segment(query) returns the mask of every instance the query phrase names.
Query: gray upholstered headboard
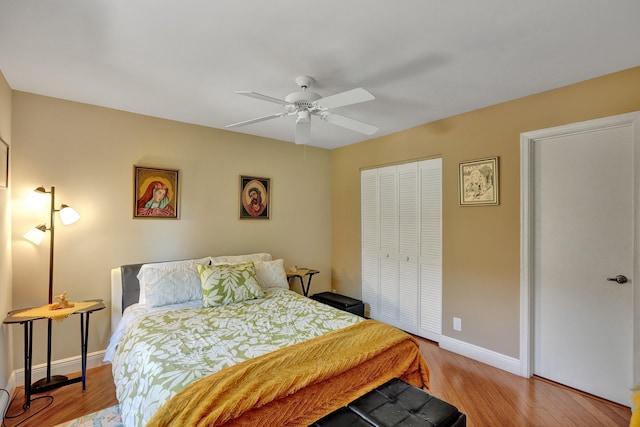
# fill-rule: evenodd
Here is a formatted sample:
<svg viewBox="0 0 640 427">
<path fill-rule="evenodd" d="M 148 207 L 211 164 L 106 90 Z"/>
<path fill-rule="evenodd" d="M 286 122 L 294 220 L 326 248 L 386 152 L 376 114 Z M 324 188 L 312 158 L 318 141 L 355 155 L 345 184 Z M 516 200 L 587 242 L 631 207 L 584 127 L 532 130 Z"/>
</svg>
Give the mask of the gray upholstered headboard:
<svg viewBox="0 0 640 427">
<path fill-rule="evenodd" d="M 111 333 L 114 332 L 125 308 L 139 301 L 140 290 L 140 286 L 137 275 L 143 263 L 137 264 L 124 265 L 111 270 Z"/>
<path fill-rule="evenodd" d="M 121 309 L 122 311 L 132 304 L 139 302 L 140 286 L 137 276 L 143 263 L 138 264 L 124 265 L 120 267 L 122 279 L 122 305 Z"/>
</svg>

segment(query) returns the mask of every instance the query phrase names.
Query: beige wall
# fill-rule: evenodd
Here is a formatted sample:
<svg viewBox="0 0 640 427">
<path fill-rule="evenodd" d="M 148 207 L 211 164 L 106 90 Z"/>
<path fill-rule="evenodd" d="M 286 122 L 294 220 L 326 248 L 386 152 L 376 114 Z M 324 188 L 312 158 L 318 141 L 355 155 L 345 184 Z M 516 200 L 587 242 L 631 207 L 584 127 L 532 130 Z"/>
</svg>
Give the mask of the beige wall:
<svg viewBox="0 0 640 427">
<path fill-rule="evenodd" d="M 0 79 L 0 133 L 12 143 L 12 170 L 11 205 L 0 198 L 0 245 L 8 249 L 0 255 L 0 310 L 46 303 L 48 239 L 39 248 L 22 239 L 22 233 L 34 225 L 48 221 L 47 209 L 34 211 L 23 200 L 35 186 L 56 186 L 58 203 L 69 203 L 83 215 L 78 224 L 56 228 L 55 291 L 67 290 L 73 299 L 102 298 L 109 304 L 109 270 L 119 264 L 216 254 L 269 251 L 291 264 L 311 266 L 322 270 L 314 279 L 312 293 L 334 288 L 347 295 L 360 297 L 360 208 L 359 171 L 364 168 L 433 157 L 443 157 L 443 334 L 511 357 L 519 357 L 519 136 L 521 132 L 632 111 L 640 110 L 640 67 L 630 70 L 446 119 L 385 137 L 327 152 L 317 149 L 18 92 L 11 92 L 4 79 Z M 182 212 L 180 221 L 133 220 L 131 216 L 133 164 L 181 169 Z M 460 161 L 497 155 L 501 159 L 501 205 L 494 207 L 459 207 L 457 203 L 457 169 Z M 272 178 L 273 212 L 270 221 L 238 221 L 238 177 L 241 173 Z M 0 326 L 0 384 L 11 369 L 22 368 L 22 332 L 15 327 L 13 346 L 7 340 L 7 326 Z M 54 360 L 79 355 L 77 320 L 54 324 Z M 89 351 L 105 349 L 110 331 L 107 310 L 92 316 Z M 44 362 L 43 323 L 36 331 L 35 364 Z M 11 282 L 11 245 L 3 235 L 12 223 L 13 286 Z M 463 319 L 463 332 L 454 332 L 450 326 L 453 315 Z M 13 347 L 14 362 L 8 362 Z"/>
<path fill-rule="evenodd" d="M 361 296 L 360 249 L 360 169 L 432 157 L 443 157 L 443 334 L 456 339 L 515 358 L 519 358 L 520 214 L 520 200 L 519 137 L 522 132 L 640 110 L 640 66 L 629 70 L 460 115 L 380 138 L 331 151 L 333 191 L 333 229 L 332 252 L 333 285 L 339 292 L 356 297 Z M 490 156 L 500 156 L 500 206 L 458 207 L 458 162 Z M 452 331 L 453 316 L 462 318 L 462 332 Z"/>
<path fill-rule="evenodd" d="M 0 315 L 4 316 L 11 308 L 12 293 L 11 278 L 11 206 L 10 202 L 11 194 L 11 186 L 7 189 L 0 189 Z M 11 144 L 12 92 L 2 73 L 0 71 L 0 136 L 7 144 Z M 4 388 L 7 384 L 12 368 L 12 354 L 10 337 L 11 331 L 8 325 L 0 324 L 0 388 Z M 4 410 L 5 397 L 0 394 L 0 411 Z"/>
<path fill-rule="evenodd" d="M 56 224 L 55 243 L 55 294 L 66 290 L 71 299 L 103 298 L 109 305 L 109 278 L 112 267 L 128 263 L 264 251 L 285 259 L 285 266 L 293 265 L 315 267 L 322 272 L 313 279 L 312 293 L 330 289 L 331 194 L 330 153 L 324 150 L 123 112 L 15 91 L 13 95 L 13 236 L 13 308 L 46 304 L 48 276 L 48 235 L 39 247 L 23 239 L 22 234 L 31 227 L 48 221 L 48 208 L 32 210 L 24 199 L 37 186 L 56 187 L 57 204 L 71 204 L 81 215 L 80 221 L 70 226 Z M 181 220 L 132 220 L 133 164 L 181 169 Z M 240 174 L 272 178 L 271 220 L 238 220 Z M 54 322 L 53 360 L 79 355 L 78 320 L 71 318 L 61 323 Z M 108 310 L 91 316 L 89 352 L 106 348 L 110 332 Z M 44 325 L 36 327 L 35 364 L 44 362 Z M 22 367 L 22 332 L 16 330 L 14 342 L 15 368 Z"/>
</svg>

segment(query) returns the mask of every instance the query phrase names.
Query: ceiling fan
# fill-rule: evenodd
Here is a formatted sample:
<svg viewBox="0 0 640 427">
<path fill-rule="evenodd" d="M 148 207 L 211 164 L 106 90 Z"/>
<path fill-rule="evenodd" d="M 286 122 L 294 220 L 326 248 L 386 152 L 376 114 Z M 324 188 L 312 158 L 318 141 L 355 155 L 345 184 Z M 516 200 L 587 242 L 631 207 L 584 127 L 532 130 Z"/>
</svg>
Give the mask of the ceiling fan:
<svg viewBox="0 0 640 427">
<path fill-rule="evenodd" d="M 294 92 L 286 96 L 284 100 L 264 95 L 251 91 L 236 91 L 236 93 L 284 106 L 285 111 L 232 124 L 226 126 L 226 128 L 239 127 L 277 118 L 296 115 L 295 144 L 308 144 L 310 140 L 310 132 L 311 116 L 314 115 L 329 123 L 348 129 L 368 135 L 372 135 L 380 129 L 378 127 L 341 115 L 330 112 L 330 109 L 359 103 L 374 100 L 374 96 L 363 88 L 358 88 L 322 98 L 319 94 L 307 90 L 315 80 L 308 76 L 299 76 L 295 80 L 301 91 Z"/>
</svg>

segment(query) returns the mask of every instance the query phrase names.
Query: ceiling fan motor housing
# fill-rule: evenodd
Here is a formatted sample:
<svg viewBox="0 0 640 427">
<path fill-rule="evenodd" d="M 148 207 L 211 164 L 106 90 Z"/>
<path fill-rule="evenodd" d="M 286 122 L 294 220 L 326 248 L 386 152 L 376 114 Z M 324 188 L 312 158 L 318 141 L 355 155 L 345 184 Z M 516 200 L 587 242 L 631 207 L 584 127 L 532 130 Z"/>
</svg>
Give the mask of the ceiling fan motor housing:
<svg viewBox="0 0 640 427">
<path fill-rule="evenodd" d="M 289 94 L 285 97 L 285 101 L 295 105 L 297 110 L 304 109 L 310 109 L 314 107 L 313 102 L 319 99 L 322 99 L 320 95 L 314 92 L 306 91 L 300 91 Z"/>
<path fill-rule="evenodd" d="M 312 103 L 323 97 L 318 94 L 307 90 L 315 80 L 311 76 L 298 76 L 295 80 L 296 84 L 301 88 L 301 91 L 294 92 L 286 96 L 284 100 L 292 104 L 294 104 L 295 108 L 290 106 L 290 112 L 299 112 L 302 110 L 312 110 L 316 108 Z"/>
</svg>

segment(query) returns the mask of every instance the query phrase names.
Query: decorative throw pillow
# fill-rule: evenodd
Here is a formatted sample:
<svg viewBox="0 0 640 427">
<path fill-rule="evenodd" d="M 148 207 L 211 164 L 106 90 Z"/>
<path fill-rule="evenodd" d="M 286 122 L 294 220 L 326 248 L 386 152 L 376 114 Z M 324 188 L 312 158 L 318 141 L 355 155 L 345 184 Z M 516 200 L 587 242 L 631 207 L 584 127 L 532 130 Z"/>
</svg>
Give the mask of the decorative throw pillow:
<svg viewBox="0 0 640 427">
<path fill-rule="evenodd" d="M 257 279 L 262 289 L 270 289 L 274 288 L 289 289 L 289 285 L 284 268 L 284 260 L 282 259 L 271 261 L 254 261 Z"/>
<path fill-rule="evenodd" d="M 257 282 L 255 267 L 252 261 L 247 263 L 232 265 L 196 265 L 200 278 L 202 289 L 202 293 L 203 307 L 210 307 L 223 305 L 240 302 L 246 300 L 264 297 L 264 293 Z"/>
</svg>

